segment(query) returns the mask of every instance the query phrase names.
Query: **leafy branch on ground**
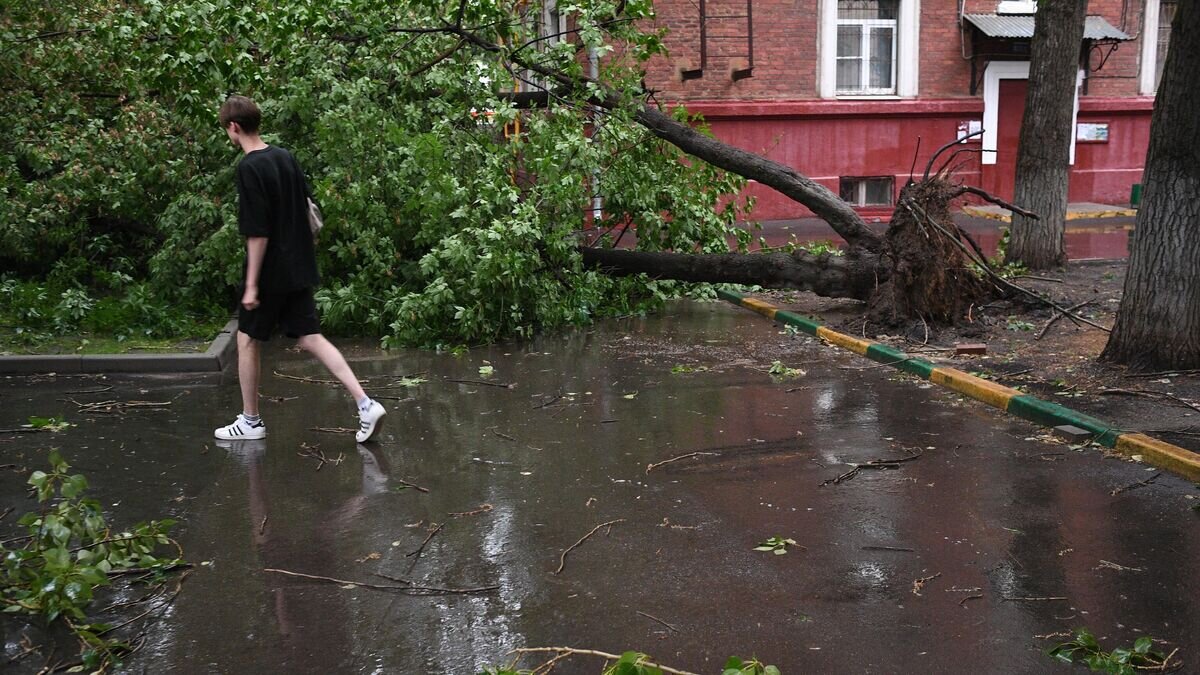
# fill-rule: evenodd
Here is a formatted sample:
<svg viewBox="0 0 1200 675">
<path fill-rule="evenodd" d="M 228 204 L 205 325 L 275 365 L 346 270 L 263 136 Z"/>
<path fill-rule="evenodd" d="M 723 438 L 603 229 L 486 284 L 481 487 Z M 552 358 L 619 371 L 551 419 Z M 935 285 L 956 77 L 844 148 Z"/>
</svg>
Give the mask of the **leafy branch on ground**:
<svg viewBox="0 0 1200 675">
<path fill-rule="evenodd" d="M 162 545 L 178 545 L 166 534 L 176 522 L 169 519 L 138 524 L 124 531 L 115 531 L 108 525 L 98 501 L 83 497 L 89 485 L 82 474 L 69 474 L 70 467 L 55 450 L 49 454 L 50 471 L 33 471 L 28 481 L 41 506 L 40 510 L 24 514 L 17 522 L 27 533 L 0 544 L 0 604 L 7 613 L 20 613 L 43 619 L 49 626 L 60 620 L 80 642 L 80 666 L 94 672 L 119 665 L 121 657 L 135 648 L 130 642 L 109 635 L 121 627 L 96 621 L 87 614 L 97 590 L 112 583 L 112 577 L 135 570 L 147 583 L 161 585 L 165 573 L 185 564 L 177 557 L 159 557 L 154 552 Z"/>
<path fill-rule="evenodd" d="M 791 538 L 784 538 L 775 536 L 768 539 L 753 549 L 756 551 L 770 551 L 777 555 L 781 555 L 786 554 L 789 546 L 798 546 L 797 542 Z"/>
<path fill-rule="evenodd" d="M 1173 667 L 1170 662 L 1176 652 L 1166 655 L 1152 649 L 1154 639 L 1145 635 L 1136 639 L 1133 646 L 1114 649 L 1110 652 L 1104 651 L 1093 634 L 1084 627 L 1074 630 L 1071 640 L 1057 645 L 1049 650 L 1048 654 L 1066 663 L 1085 663 L 1092 671 L 1106 673 L 1110 675 L 1134 675 L 1137 670 L 1165 670 Z"/>
<path fill-rule="evenodd" d="M 788 367 L 778 360 L 773 362 L 768 372 L 773 377 L 791 378 L 804 376 L 807 372 L 802 369 Z"/>
<path fill-rule="evenodd" d="M 516 669 L 515 661 L 511 666 L 486 668 L 479 675 L 545 675 L 551 672 L 560 661 L 573 656 L 583 655 L 603 657 L 609 661 L 601 672 L 604 675 L 662 675 L 666 673 L 681 675 L 693 675 L 693 674 L 652 662 L 651 657 L 646 654 L 634 651 L 628 651 L 619 656 L 594 650 L 562 647 L 516 649 L 519 658 L 526 655 L 536 653 L 553 655 L 549 660 L 532 669 Z M 738 657 L 729 657 L 722 670 L 722 675 L 780 675 L 780 670 L 776 666 L 764 664 L 756 658 L 745 660 Z"/>
</svg>

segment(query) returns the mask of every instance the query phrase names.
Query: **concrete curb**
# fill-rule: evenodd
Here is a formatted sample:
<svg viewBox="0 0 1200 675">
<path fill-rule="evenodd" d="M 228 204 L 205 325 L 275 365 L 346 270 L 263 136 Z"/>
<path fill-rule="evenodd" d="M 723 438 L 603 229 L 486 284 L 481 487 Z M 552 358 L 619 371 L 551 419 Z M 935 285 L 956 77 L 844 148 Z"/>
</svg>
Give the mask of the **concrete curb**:
<svg viewBox="0 0 1200 675">
<path fill-rule="evenodd" d="M 1068 211 L 1065 217 L 1067 221 L 1086 219 L 1103 219 L 1129 217 L 1137 216 L 1137 209 L 1114 208 L 1108 210 L 1086 211 Z M 991 219 L 1006 223 L 1011 223 L 1011 212 L 998 212 L 974 207 L 970 205 L 964 205 L 961 209 L 963 213 L 970 216 Z"/>
<path fill-rule="evenodd" d="M 1190 480 L 1200 481 L 1200 454 L 1139 433 L 1124 431 L 1093 417 L 956 369 L 940 366 L 885 345 L 839 333 L 823 326 L 813 320 L 788 311 L 781 310 L 766 302 L 737 293 L 723 290 L 717 293 L 723 299 L 863 356 L 946 387 L 963 395 L 1043 426 L 1073 425 L 1090 432 L 1093 441 L 1129 456 L 1140 455 L 1145 462 L 1178 474 Z"/>
<path fill-rule="evenodd" d="M 194 354 L 132 354 L 0 356 L 0 374 L 23 374 L 52 373 L 67 374 L 100 373 L 173 373 L 220 372 L 236 359 L 236 320 L 231 320 L 221 330 L 205 352 Z"/>
</svg>

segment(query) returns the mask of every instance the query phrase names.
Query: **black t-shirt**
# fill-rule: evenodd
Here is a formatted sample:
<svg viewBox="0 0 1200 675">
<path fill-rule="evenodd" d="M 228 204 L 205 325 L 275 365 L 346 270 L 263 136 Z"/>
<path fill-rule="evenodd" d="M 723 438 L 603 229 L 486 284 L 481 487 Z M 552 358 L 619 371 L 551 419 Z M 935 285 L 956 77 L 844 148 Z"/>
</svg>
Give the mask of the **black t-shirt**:
<svg viewBox="0 0 1200 675">
<path fill-rule="evenodd" d="M 312 195 L 301 167 L 288 150 L 274 146 L 268 147 L 245 154 L 237 166 L 236 179 L 239 202 L 239 230 L 245 237 L 268 237 L 268 242 L 258 281 L 260 293 L 280 293 L 315 287 L 319 281 L 312 234 L 307 218 L 307 198 Z"/>
</svg>

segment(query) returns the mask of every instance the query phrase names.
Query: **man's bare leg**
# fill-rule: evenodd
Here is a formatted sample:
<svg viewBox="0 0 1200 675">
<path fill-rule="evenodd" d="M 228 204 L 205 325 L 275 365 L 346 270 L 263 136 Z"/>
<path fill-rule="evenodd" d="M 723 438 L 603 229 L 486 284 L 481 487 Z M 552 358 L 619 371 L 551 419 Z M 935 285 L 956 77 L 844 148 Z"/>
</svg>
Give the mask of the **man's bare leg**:
<svg viewBox="0 0 1200 675">
<path fill-rule="evenodd" d="M 361 385 L 340 351 L 321 334 L 313 334 L 300 337 L 298 341 L 299 346 L 313 355 L 326 367 L 333 376 L 341 382 L 352 396 L 356 402 L 362 401 L 366 395 Z"/>
<path fill-rule="evenodd" d="M 239 382 L 242 396 L 244 414 L 254 416 L 259 414 L 260 352 L 260 342 L 239 330 L 237 333 Z"/>
</svg>

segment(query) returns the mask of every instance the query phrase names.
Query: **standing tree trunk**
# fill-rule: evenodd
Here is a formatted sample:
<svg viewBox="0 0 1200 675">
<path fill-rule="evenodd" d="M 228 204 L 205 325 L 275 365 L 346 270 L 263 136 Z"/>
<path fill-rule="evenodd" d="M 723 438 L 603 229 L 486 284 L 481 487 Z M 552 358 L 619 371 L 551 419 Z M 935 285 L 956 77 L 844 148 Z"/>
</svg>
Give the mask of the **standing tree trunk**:
<svg viewBox="0 0 1200 675">
<path fill-rule="evenodd" d="M 1006 262 L 1019 262 L 1032 269 L 1043 269 L 1060 265 L 1066 261 L 1064 238 L 1068 191 L 1070 145 L 1074 129 L 1072 124 L 1082 41 L 1088 0 L 1041 0 L 1038 4 L 1031 47 L 1028 93 L 1020 132 L 1013 202 L 1041 216 L 1039 220 L 1032 220 L 1016 213 L 1012 215 L 1011 241 L 1007 250 Z"/>
<path fill-rule="evenodd" d="M 1200 369 L 1200 248 L 1195 237 L 1200 234 L 1200 112 L 1200 91 L 1195 84 L 1195 74 L 1200 71 L 1200 4 L 1195 0 L 1180 0 L 1172 26 L 1169 49 L 1153 112 L 1150 139 L 1144 174 L 1144 198 L 1137 215 L 1132 248 L 1117 320 L 1101 359 L 1143 370 Z"/>
</svg>

